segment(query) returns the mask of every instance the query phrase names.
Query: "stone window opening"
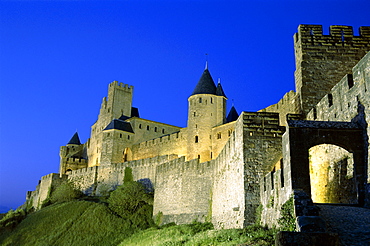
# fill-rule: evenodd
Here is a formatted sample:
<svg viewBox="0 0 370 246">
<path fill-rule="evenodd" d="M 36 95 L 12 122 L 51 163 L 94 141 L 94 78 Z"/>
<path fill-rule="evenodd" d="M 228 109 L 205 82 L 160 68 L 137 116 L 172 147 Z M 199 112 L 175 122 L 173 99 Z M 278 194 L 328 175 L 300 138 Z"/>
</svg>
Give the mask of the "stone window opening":
<svg viewBox="0 0 370 246">
<path fill-rule="evenodd" d="M 332 94 L 328 94 L 328 102 L 330 108 L 333 104 L 333 98 Z"/>
<path fill-rule="evenodd" d="M 196 116 L 196 112 L 194 112 L 193 114 L 194 118 Z"/>
<path fill-rule="evenodd" d="M 157 132 L 157 127 L 156 128 L 155 126 L 154 131 Z"/>
<path fill-rule="evenodd" d="M 199 103 L 202 103 L 202 98 L 199 98 Z"/>
<path fill-rule="evenodd" d="M 150 126 L 148 124 L 147 126 L 147 130 L 150 130 Z"/>
<path fill-rule="evenodd" d="M 139 129 L 142 129 L 142 125 L 140 123 L 139 125 Z"/>
<path fill-rule="evenodd" d="M 120 138 L 122 138 L 122 134 L 120 132 Z"/>
<path fill-rule="evenodd" d="M 283 158 L 281 158 L 280 161 L 280 167 L 281 171 L 280 174 L 281 186 L 283 189 L 284 185 L 284 167 Z"/>
<path fill-rule="evenodd" d="M 349 89 L 351 89 L 353 87 L 354 83 L 352 74 L 347 74 L 347 81 Z"/>
<path fill-rule="evenodd" d="M 199 141 L 199 137 L 197 136 L 195 136 L 195 143 L 198 143 Z"/>
<path fill-rule="evenodd" d="M 128 139 L 130 139 L 130 135 L 128 135 Z"/>
<path fill-rule="evenodd" d="M 221 139 L 221 132 L 220 132 L 218 133 L 217 134 L 217 139 Z"/>
<path fill-rule="evenodd" d="M 198 155 L 198 159 L 200 159 L 200 155 Z"/>
<path fill-rule="evenodd" d="M 316 120 L 317 118 L 317 110 L 315 106 L 313 109 L 313 119 Z"/>
<path fill-rule="evenodd" d="M 275 171 L 275 167 L 274 167 L 271 173 L 271 190 L 274 190 L 274 179 Z"/>
<path fill-rule="evenodd" d="M 165 132 L 165 129 L 162 129 L 162 134 L 166 133 Z"/>
</svg>

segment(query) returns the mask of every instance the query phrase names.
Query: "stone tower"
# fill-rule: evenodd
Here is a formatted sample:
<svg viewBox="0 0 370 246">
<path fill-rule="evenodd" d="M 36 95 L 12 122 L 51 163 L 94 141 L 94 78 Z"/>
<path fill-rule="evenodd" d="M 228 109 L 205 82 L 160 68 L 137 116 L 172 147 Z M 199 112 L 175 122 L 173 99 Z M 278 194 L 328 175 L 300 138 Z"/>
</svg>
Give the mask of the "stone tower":
<svg viewBox="0 0 370 246">
<path fill-rule="evenodd" d="M 77 131 L 72 137 L 66 146 L 61 146 L 59 154 L 60 156 L 60 169 L 59 171 L 60 175 L 64 174 L 67 172 L 83 168 L 87 166 L 86 153 L 85 145 L 81 144 Z"/>
<path fill-rule="evenodd" d="M 108 85 L 108 98 L 104 97 L 102 102 L 98 119 L 92 127 L 91 132 L 91 137 L 88 142 L 88 166 L 96 166 L 100 165 L 101 159 L 102 148 L 103 138 L 103 131 L 114 119 L 118 119 L 122 117 L 131 117 L 132 107 L 132 103 L 133 87 L 126 84 L 120 83 L 114 81 Z"/>
<path fill-rule="evenodd" d="M 329 93 L 331 88 L 347 74 L 351 74 L 353 68 L 356 64 L 370 49 L 370 27 L 359 27 L 359 36 L 354 36 L 352 26 L 330 26 L 330 35 L 323 35 L 322 25 L 299 25 L 298 32 L 294 36 L 295 59 L 296 63 L 295 80 L 297 94 L 301 112 L 305 115 L 320 101 L 323 96 Z"/>
<path fill-rule="evenodd" d="M 212 128 L 224 124 L 226 119 L 226 101 L 227 99 L 219 82 L 217 88 L 211 76 L 207 66 L 206 67 L 199 81 L 190 97 L 188 99 L 188 121 L 187 125 L 188 133 L 187 159 L 189 160 L 198 158 L 202 162 L 211 160 L 214 157 L 212 153 Z"/>
</svg>

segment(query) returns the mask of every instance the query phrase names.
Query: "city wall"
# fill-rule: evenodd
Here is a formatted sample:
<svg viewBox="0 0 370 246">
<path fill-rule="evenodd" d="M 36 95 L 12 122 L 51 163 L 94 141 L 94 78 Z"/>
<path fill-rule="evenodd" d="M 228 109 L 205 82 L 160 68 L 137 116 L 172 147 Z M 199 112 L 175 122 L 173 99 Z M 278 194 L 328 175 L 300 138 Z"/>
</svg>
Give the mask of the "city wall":
<svg viewBox="0 0 370 246">
<path fill-rule="evenodd" d="M 210 162 L 199 163 L 199 159 L 194 159 L 186 162 L 184 157 L 179 158 L 157 166 L 156 171 L 156 183 L 154 201 L 154 209 L 153 213 L 161 223 L 165 224 L 170 222 L 174 222 L 178 224 L 190 223 L 195 220 L 201 222 L 210 221 L 212 185 L 212 166 Z"/>
<path fill-rule="evenodd" d="M 83 191 L 87 195 L 106 195 L 107 193 L 123 183 L 124 171 L 126 167 L 131 167 L 134 180 L 138 180 L 146 178 L 150 180 L 155 188 L 155 175 L 156 166 L 179 157 L 175 155 L 170 155 L 168 156 L 160 156 L 146 159 L 130 161 L 128 162 L 103 166 L 99 166 L 89 167 L 73 171 L 68 175 L 68 179 L 74 183 L 79 190 Z"/>
</svg>

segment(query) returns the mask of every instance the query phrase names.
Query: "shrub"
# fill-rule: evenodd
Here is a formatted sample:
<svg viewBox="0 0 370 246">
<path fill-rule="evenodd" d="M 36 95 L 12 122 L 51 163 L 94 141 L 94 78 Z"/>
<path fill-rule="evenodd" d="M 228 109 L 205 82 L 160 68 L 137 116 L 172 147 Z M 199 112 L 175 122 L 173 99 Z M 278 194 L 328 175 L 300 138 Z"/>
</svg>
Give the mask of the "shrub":
<svg viewBox="0 0 370 246">
<path fill-rule="evenodd" d="M 0 229 L 14 229 L 26 216 L 26 211 L 22 209 L 18 209 L 16 210 L 9 210 L 5 215 L 0 221 Z"/>
<path fill-rule="evenodd" d="M 281 216 L 278 221 L 279 226 L 280 230 L 285 231 L 295 231 L 295 222 L 294 205 L 294 201 L 292 196 L 291 198 L 284 203 L 281 208 Z"/>
<path fill-rule="evenodd" d="M 128 167 L 125 167 L 124 174 L 123 184 L 128 183 L 133 181 L 132 168 Z"/>
<path fill-rule="evenodd" d="M 120 186 L 114 191 L 113 191 L 108 199 L 109 208 L 115 213 L 125 219 L 130 220 L 133 226 L 144 229 L 154 225 L 152 218 L 152 210 L 153 196 L 149 194 L 145 193 L 145 189 L 143 185 L 134 181 L 130 181 L 132 182 L 127 182 Z"/>
<path fill-rule="evenodd" d="M 77 190 L 71 182 L 66 181 L 66 182 L 61 183 L 52 193 L 50 199 L 51 203 L 57 203 L 71 201 L 79 198 L 83 196 L 83 193 L 79 190 Z"/>
</svg>

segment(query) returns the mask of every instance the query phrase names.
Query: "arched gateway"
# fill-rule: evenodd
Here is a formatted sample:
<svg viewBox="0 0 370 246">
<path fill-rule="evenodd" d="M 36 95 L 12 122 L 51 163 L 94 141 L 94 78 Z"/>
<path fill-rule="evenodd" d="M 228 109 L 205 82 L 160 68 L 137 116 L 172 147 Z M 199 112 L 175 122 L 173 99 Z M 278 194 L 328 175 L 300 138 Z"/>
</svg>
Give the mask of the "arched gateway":
<svg viewBox="0 0 370 246">
<path fill-rule="evenodd" d="M 359 124 L 352 122 L 305 121 L 298 120 L 288 120 L 287 130 L 283 137 L 283 145 L 284 165 L 290 173 L 292 189 L 301 189 L 311 196 L 311 191 L 309 163 L 309 148 L 323 144 L 329 144 L 336 145 L 353 154 L 354 176 L 357 188 L 357 197 L 358 205 L 363 206 L 365 194 L 366 170 L 366 149 L 364 129 Z"/>
</svg>

